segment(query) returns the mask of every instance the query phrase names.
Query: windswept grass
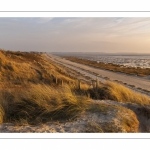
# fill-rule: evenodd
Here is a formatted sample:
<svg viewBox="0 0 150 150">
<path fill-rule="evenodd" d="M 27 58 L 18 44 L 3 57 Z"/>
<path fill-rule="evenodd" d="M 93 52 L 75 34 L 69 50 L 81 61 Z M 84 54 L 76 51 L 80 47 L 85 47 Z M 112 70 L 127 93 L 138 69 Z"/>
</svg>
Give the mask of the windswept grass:
<svg viewBox="0 0 150 150">
<path fill-rule="evenodd" d="M 86 107 L 89 102 L 88 100 L 83 97 L 77 97 L 71 92 L 70 87 L 66 85 L 62 87 L 53 87 L 42 84 L 30 84 L 30 86 L 24 86 L 24 88 L 16 87 L 17 88 L 12 88 L 1 86 L 0 95 L 1 120 L 5 122 L 22 122 L 20 121 L 25 120 L 30 124 L 34 124 L 48 121 L 53 120 L 60 119 L 58 120 L 64 119 L 64 120 L 73 118 L 78 116 L 82 112 L 86 109 Z M 4 116 L 4 121 L 3 119 Z"/>
<path fill-rule="evenodd" d="M 110 97 L 112 97 L 112 99 L 120 102 L 129 102 L 138 104 L 143 105 L 150 105 L 150 98 L 142 94 L 140 94 L 131 90 L 132 89 L 127 88 L 120 84 L 117 84 L 112 82 L 108 82 L 106 85 L 108 88 L 108 92 L 109 90 Z"/>
<path fill-rule="evenodd" d="M 3 123 L 4 117 L 4 110 L 2 106 L 0 104 L 0 123 Z"/>
<path fill-rule="evenodd" d="M 125 103 L 133 103 L 141 105 L 150 105 L 150 98 L 147 96 L 146 95 L 135 92 L 128 88 L 120 84 L 113 82 L 107 82 L 105 83 L 100 85 L 98 89 L 97 90 L 95 89 L 96 90 L 91 89 L 90 88 L 89 93 L 91 93 L 91 97 L 93 97 L 95 99 L 107 99 Z"/>
<path fill-rule="evenodd" d="M 39 53 L 17 52 L 6 51 L 0 50 L 0 122 L 25 122 L 31 124 L 35 123 L 44 122 L 48 120 L 59 119 L 69 119 L 78 115 L 80 111 L 84 111 L 84 108 L 82 104 L 83 102 L 85 107 L 86 101 L 79 101 L 80 98 L 83 100 L 85 96 L 78 97 L 72 93 L 71 86 L 74 87 L 73 83 L 76 82 L 71 78 L 64 74 L 64 69 L 51 62 L 47 61 L 46 57 L 42 54 Z M 63 86 L 60 84 L 63 79 Z"/>
<path fill-rule="evenodd" d="M 81 82 L 80 89 L 78 83 L 75 79 L 70 76 L 67 76 L 67 73 L 65 69 L 47 60 L 44 54 L 36 53 L 10 52 L 1 51 L 0 49 L 0 123 L 8 122 L 19 124 L 37 124 L 46 122 L 52 120 L 69 120 L 74 119 L 79 116 L 84 112 L 91 113 L 107 115 L 114 110 L 122 110 L 122 108 L 118 107 L 111 106 L 106 104 L 97 103 L 89 98 L 101 100 L 104 99 L 127 103 L 134 103 L 145 106 L 150 104 L 150 99 L 144 95 L 136 93 L 125 87 L 119 84 L 110 82 L 100 84 L 98 88 L 93 88 L 85 82 Z M 105 128 L 100 125 L 93 122 L 93 124 L 88 124 L 86 132 L 95 132 L 112 131 L 110 124 Z M 122 121 L 127 127 L 130 132 L 130 126 L 134 123 L 126 117 Z M 147 111 L 144 113 L 149 114 L 149 112 Z M 64 81 L 62 85 L 62 80 Z"/>
<path fill-rule="evenodd" d="M 51 84 L 55 83 L 55 79 L 57 78 L 57 80 L 62 80 L 66 82 L 70 81 L 73 82 L 73 80 L 72 78 L 67 76 L 67 72 L 65 75 L 64 72 L 64 68 L 60 67 L 55 64 L 48 62 L 44 54 L 37 53 L 23 52 L 16 52 L 6 51 L 0 50 L 0 82 L 11 82 L 15 84 L 20 84 L 29 82 L 30 83 L 38 83 Z"/>
</svg>

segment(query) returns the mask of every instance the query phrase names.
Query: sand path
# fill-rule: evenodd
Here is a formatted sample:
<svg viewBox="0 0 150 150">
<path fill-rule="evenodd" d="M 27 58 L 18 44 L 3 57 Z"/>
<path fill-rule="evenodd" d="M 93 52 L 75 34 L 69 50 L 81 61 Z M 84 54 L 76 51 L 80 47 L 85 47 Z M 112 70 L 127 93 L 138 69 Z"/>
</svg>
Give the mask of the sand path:
<svg viewBox="0 0 150 150">
<path fill-rule="evenodd" d="M 112 81 L 120 81 L 125 84 L 133 86 L 135 88 L 144 89 L 142 90 L 150 91 L 150 79 L 141 77 L 138 77 L 121 73 L 108 71 L 109 70 L 104 70 L 96 68 L 81 64 L 73 62 L 70 61 L 57 56 L 51 55 L 51 54 L 47 56 L 51 59 L 51 60 L 55 62 L 63 65 L 70 68 L 80 72 L 83 74 L 86 74 L 84 75 L 89 76 L 95 79 L 96 78 L 95 74 L 96 74 L 101 77 L 99 77 L 100 80 L 104 80 L 105 77 L 109 78 Z M 149 91 L 148 93 L 150 93 Z"/>
</svg>

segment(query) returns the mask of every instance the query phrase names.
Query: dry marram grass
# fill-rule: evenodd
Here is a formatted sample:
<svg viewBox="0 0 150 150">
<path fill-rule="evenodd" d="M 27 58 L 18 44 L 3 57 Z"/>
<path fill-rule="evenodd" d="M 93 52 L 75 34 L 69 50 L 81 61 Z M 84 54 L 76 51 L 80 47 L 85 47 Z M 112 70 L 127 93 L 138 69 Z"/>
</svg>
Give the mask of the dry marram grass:
<svg viewBox="0 0 150 150">
<path fill-rule="evenodd" d="M 100 100 L 101 99 L 108 99 L 120 102 L 129 103 L 127 102 L 134 103 L 145 106 L 146 105 L 150 105 L 150 98 L 143 95 L 136 93 L 125 87 L 117 83 L 109 82 L 102 84 L 101 83 L 97 89 L 90 88 L 92 87 L 87 84 L 82 82 L 79 90 L 78 85 L 76 80 L 70 76 L 67 76 L 65 69 L 51 62 L 46 59 L 45 54 L 35 53 L 29 53 L 5 51 L 0 50 L 0 123 L 11 122 L 22 125 L 23 124 L 37 124 L 46 122 L 52 120 L 72 120 L 81 115 L 85 112 L 96 113 L 100 113 L 108 115 L 108 111 L 115 109 L 121 109 L 118 108 L 94 102 L 91 98 Z M 108 125 L 106 129 L 102 128 L 99 124 L 93 122 L 88 124 L 86 130 L 88 132 L 102 132 L 111 130 Z M 126 117 L 122 119 L 123 126 L 126 126 L 126 130 L 130 131 L 130 125 L 134 123 Z M 61 83 L 63 79 L 63 86 Z M 136 122 L 136 119 L 133 121 Z"/>
</svg>

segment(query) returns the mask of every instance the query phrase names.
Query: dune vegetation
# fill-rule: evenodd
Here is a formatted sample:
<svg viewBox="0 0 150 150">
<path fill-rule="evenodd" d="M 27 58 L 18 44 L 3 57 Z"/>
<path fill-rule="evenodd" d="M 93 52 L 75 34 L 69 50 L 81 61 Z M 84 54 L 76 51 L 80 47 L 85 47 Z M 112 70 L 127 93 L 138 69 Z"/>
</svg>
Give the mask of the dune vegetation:
<svg viewBox="0 0 150 150">
<path fill-rule="evenodd" d="M 34 124 L 48 120 L 62 118 L 70 118 L 75 113 L 77 114 L 80 109 L 80 104 L 77 98 L 73 95 L 71 90 L 67 84 L 74 81 L 74 80 L 64 74 L 62 67 L 61 70 L 57 65 L 49 63 L 43 58 L 41 54 L 37 53 L 26 53 L 7 51 L 8 52 L 0 50 L 0 55 L 0 113 L 0 122 L 25 122 Z M 64 84 L 62 88 L 62 80 Z"/>
<path fill-rule="evenodd" d="M 70 86 L 65 85 L 62 87 L 58 86 L 57 88 L 52 86 L 50 86 L 43 84 L 31 84 L 29 85 L 25 85 L 22 87 L 9 88 L 4 86 L 1 86 L 1 90 L 0 94 L 1 100 L 0 102 L 1 106 L 1 119 L 5 122 L 24 123 L 35 124 L 52 120 L 57 120 L 55 119 L 63 120 L 70 119 L 76 116 L 87 108 L 86 106 L 89 102 L 88 100 L 83 97 L 82 96 L 82 101 L 77 97 L 73 94 L 69 87 Z"/>
<path fill-rule="evenodd" d="M 106 114 L 108 110 L 118 109 L 122 109 L 121 108 L 99 103 L 94 103 L 93 99 L 96 100 L 111 100 L 126 103 L 134 103 L 139 105 L 146 106 L 150 105 L 150 99 L 144 95 L 136 93 L 125 87 L 119 84 L 111 82 L 101 83 L 99 85 L 96 89 L 92 87 L 85 83 L 81 83 L 80 90 L 78 87 L 78 83 L 75 77 L 68 76 L 65 69 L 52 62 L 49 60 L 47 60 L 44 53 L 24 52 L 16 52 L 0 50 L 0 123 L 13 123 L 21 125 L 28 124 L 38 124 L 43 123 L 54 120 L 73 120 L 81 115 L 85 112 L 89 112 L 93 113 L 97 112 Z M 103 132 L 102 128 L 96 124 L 93 123 L 88 125 L 87 130 L 89 132 L 89 127 L 94 126 L 93 132 Z M 133 124 L 131 120 L 130 124 Z"/>
<path fill-rule="evenodd" d="M 93 90 L 94 89 L 89 89 L 88 92 L 92 95 L 90 96 L 94 99 L 105 99 L 109 100 L 108 99 L 119 102 L 128 103 L 133 103 L 138 104 L 143 106 L 150 105 L 150 98 L 147 96 L 136 92 L 118 83 L 108 81 L 108 82 L 103 83 L 99 84 L 99 87 L 98 88 Z"/>
</svg>

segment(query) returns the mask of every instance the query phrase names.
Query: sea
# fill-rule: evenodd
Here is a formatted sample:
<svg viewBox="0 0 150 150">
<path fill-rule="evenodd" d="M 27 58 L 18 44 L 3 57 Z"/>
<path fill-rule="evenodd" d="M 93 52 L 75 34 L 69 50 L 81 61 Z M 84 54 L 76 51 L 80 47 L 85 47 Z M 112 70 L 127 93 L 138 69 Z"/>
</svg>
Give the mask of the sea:
<svg viewBox="0 0 150 150">
<path fill-rule="evenodd" d="M 72 56 L 77 57 L 83 59 L 91 60 L 92 61 L 96 61 L 97 63 L 101 62 L 106 63 L 111 63 L 119 65 L 126 67 L 133 67 L 138 68 L 136 67 L 145 68 L 150 68 L 150 54 L 130 54 L 122 53 L 124 54 L 118 53 L 96 53 L 98 52 L 93 53 L 89 53 L 75 52 L 66 52 L 62 53 L 58 52 L 56 53 L 52 53 L 58 56 L 64 57 L 65 56 Z"/>
</svg>

